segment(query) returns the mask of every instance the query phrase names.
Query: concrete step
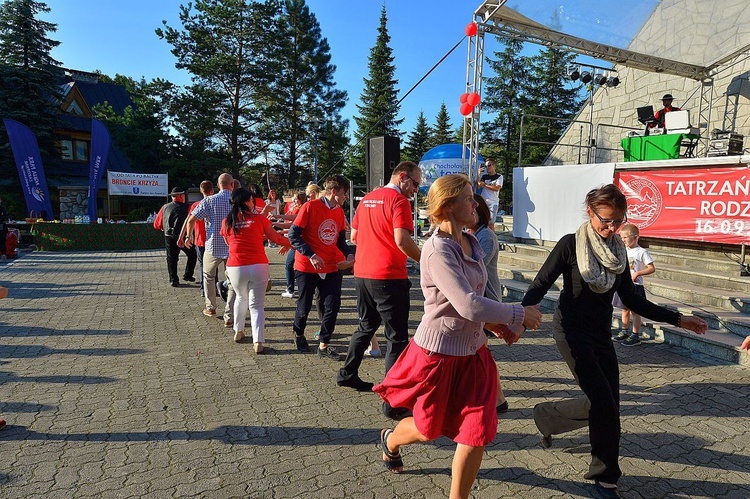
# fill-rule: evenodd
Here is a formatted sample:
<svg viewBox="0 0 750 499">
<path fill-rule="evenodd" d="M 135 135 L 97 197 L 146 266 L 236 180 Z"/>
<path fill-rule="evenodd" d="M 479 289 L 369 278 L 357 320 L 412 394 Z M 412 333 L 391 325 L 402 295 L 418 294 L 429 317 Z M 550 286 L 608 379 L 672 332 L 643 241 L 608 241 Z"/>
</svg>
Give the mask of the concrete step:
<svg viewBox="0 0 750 499">
<path fill-rule="evenodd" d="M 745 337 L 750 334 L 750 317 L 744 314 L 728 312 L 717 309 L 696 310 L 685 304 L 668 300 L 648 297 L 654 302 L 685 314 L 693 313 L 707 321 L 710 330 L 704 335 L 698 335 L 686 330 L 662 323 L 655 323 L 644 318 L 641 332 L 649 335 L 651 340 L 644 342 L 644 346 L 650 342 L 664 343 L 687 349 L 694 354 L 705 355 L 713 359 L 732 364 L 750 365 L 750 360 L 747 355 L 741 355 L 739 347 Z M 511 302 L 519 301 L 525 293 L 527 286 L 513 279 L 502 279 L 504 300 Z M 560 291 L 549 291 L 541 303 L 541 309 L 546 312 L 553 312 L 556 307 Z M 621 312 L 615 308 L 612 320 L 612 328 L 621 328 Z"/>
<path fill-rule="evenodd" d="M 721 273 L 730 276 L 739 276 L 741 269 L 738 255 L 723 254 L 719 256 L 713 255 L 682 255 L 671 251 L 649 248 L 649 252 L 656 263 L 694 269 L 700 269 L 712 272 Z M 750 278 L 746 278 L 749 285 L 750 283 Z"/>
<path fill-rule="evenodd" d="M 644 277 L 644 281 L 648 281 L 653 278 L 657 278 L 669 281 L 694 284 L 700 286 L 732 292 L 750 297 L 750 277 L 743 277 L 738 275 L 738 273 L 730 274 L 714 271 L 706 270 L 702 267 L 685 267 L 663 264 L 655 259 L 654 264 L 657 270 L 654 274 Z"/>
<path fill-rule="evenodd" d="M 685 303 L 689 303 L 698 306 L 705 306 L 712 307 L 726 311 L 750 314 L 750 294 L 736 294 L 731 291 L 709 288 L 705 286 L 666 280 L 658 278 L 652 278 L 643 283 L 647 292 L 656 296 Z"/>
<path fill-rule="evenodd" d="M 713 259 L 730 258 L 735 261 L 739 261 L 741 252 L 741 246 L 735 245 L 728 245 L 696 241 L 657 239 L 646 237 L 640 237 L 639 243 L 650 251 L 665 252 L 686 257 L 708 257 Z"/>
</svg>

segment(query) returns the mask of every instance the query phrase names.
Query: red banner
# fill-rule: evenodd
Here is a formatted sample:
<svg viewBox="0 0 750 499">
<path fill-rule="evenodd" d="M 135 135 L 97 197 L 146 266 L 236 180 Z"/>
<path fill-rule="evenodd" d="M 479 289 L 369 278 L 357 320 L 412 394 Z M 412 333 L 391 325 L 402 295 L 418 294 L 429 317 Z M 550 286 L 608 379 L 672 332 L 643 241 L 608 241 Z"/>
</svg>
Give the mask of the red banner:
<svg viewBox="0 0 750 499">
<path fill-rule="evenodd" d="M 730 244 L 750 243 L 750 168 L 746 165 L 741 167 L 674 170 L 660 170 L 632 172 L 618 172 L 615 176 L 615 183 L 628 198 L 628 220 L 639 227 L 641 235 L 649 237 L 702 241 Z"/>
</svg>

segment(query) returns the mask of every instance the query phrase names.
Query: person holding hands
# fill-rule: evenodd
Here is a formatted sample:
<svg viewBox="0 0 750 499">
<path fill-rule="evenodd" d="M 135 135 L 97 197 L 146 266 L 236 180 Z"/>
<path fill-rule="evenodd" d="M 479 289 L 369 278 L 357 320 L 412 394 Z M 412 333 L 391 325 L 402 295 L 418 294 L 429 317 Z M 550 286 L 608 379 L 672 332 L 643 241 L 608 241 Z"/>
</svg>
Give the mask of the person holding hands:
<svg viewBox="0 0 750 499">
<path fill-rule="evenodd" d="M 585 395 L 577 399 L 539 403 L 533 409 L 534 420 L 542 435 L 542 446 L 550 447 L 552 435 L 588 426 L 592 460 L 585 479 L 594 480 L 597 491 L 603 497 L 618 498 L 617 483 L 622 474 L 619 465 L 619 452 L 621 432 L 620 413 L 619 366 L 610 331 L 613 310 L 612 299 L 616 291 L 626 308 L 655 321 L 664 322 L 702 334 L 707 330 L 707 323 L 696 316 L 686 316 L 651 302 L 635 293 L 625 245 L 615 231 L 627 221 L 627 201 L 623 193 L 612 183 L 588 192 L 585 199 L 586 220 L 575 233 L 563 236 L 545 261 L 521 302 L 525 306 L 539 304 L 555 281 L 562 275 L 563 283 L 553 321 L 553 336 L 560 352 Z"/>
<path fill-rule="evenodd" d="M 504 304 L 484 297 L 487 274 L 482 258 L 483 252 L 475 237 L 463 229 L 475 225 L 477 204 L 473 197 L 472 186 L 467 176 L 452 174 L 437 178 L 428 191 L 429 216 L 439 224 L 437 231 L 424 245 L 420 256 L 421 286 L 424 296 L 424 314 L 414 336 L 381 384 L 373 388 L 391 407 L 408 409 L 413 415 L 401 420 L 394 429 L 382 429 L 380 443 L 385 468 L 394 473 L 403 472 L 403 462 L 400 452 L 402 446 L 414 443 L 431 441 L 444 435 L 457 443 L 452 465 L 451 498 L 467 498 L 481 465 L 484 447 L 496 437 L 498 420 L 496 410 L 498 375 L 497 367 L 486 344 L 487 340 L 482 328 L 486 322 L 506 324 L 519 334 L 526 328 L 536 329 L 542 319 L 537 305 L 527 306 Z"/>
</svg>

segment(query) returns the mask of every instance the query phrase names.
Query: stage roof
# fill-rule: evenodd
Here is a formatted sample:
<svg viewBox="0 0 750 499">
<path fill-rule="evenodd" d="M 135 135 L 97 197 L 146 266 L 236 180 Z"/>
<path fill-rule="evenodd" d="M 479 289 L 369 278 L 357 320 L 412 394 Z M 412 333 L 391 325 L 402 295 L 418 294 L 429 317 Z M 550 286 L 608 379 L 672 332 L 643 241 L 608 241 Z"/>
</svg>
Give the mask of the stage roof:
<svg viewBox="0 0 750 499">
<path fill-rule="evenodd" d="M 663 72 L 697 80 L 710 76 L 717 67 L 750 50 L 750 11 L 745 0 L 713 0 L 709 2 L 701 0 L 540 0 L 506 3 L 506 0 L 486 0 L 475 12 L 475 19 L 484 25 L 487 32 L 542 44 L 556 44 L 597 59 L 649 71 Z"/>
</svg>

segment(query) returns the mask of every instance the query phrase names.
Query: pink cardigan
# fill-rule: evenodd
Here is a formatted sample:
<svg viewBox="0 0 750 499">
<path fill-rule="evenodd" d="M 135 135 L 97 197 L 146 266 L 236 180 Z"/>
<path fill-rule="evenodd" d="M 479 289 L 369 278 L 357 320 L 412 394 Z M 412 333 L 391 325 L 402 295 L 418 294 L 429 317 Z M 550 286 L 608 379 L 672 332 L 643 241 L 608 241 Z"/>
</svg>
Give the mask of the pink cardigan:
<svg viewBox="0 0 750 499">
<path fill-rule="evenodd" d="M 524 316 L 524 306 L 505 304 L 483 297 L 488 276 L 482 258 L 484 253 L 474 235 L 468 235 L 471 242 L 473 258 L 466 256 L 459 245 L 451 239 L 442 238 L 435 234 L 424 245 L 420 258 L 421 276 L 421 287 L 425 298 L 424 305 L 425 312 L 414 336 L 415 343 L 428 350 L 446 355 L 463 356 L 472 355 L 487 342 L 482 325 L 486 322 L 509 324 L 516 331 L 521 327 Z"/>
</svg>

